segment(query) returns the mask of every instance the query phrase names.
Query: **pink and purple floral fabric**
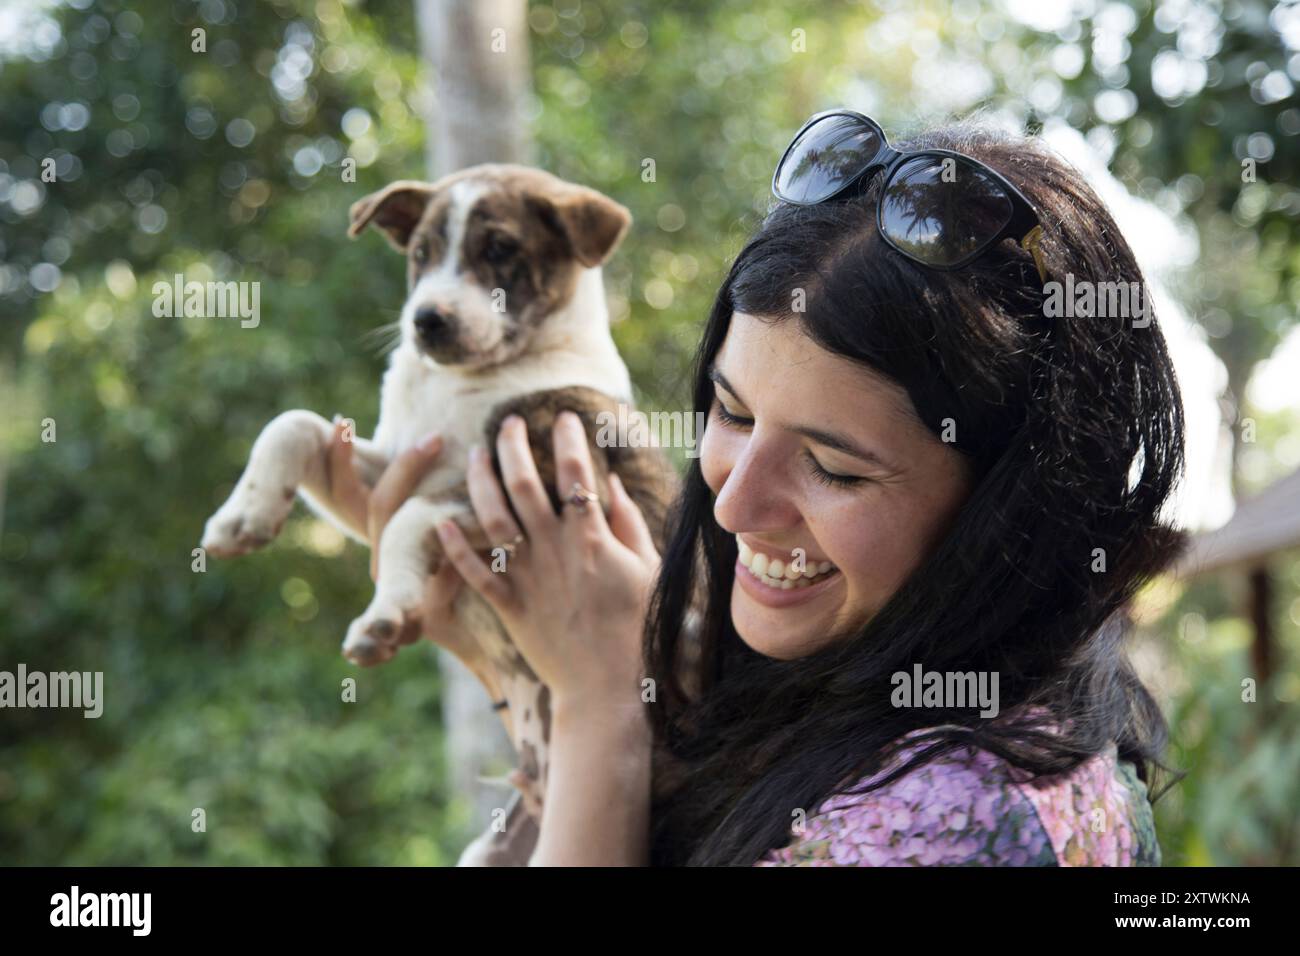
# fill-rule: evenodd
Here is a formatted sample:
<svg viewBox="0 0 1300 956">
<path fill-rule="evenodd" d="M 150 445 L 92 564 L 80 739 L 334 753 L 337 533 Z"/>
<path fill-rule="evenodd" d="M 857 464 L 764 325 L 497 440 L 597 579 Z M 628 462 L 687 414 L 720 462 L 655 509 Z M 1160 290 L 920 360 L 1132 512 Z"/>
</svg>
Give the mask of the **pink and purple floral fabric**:
<svg viewBox="0 0 1300 956">
<path fill-rule="evenodd" d="M 1160 864 L 1160 853 L 1145 787 L 1130 762 L 1118 760 L 1115 745 L 1063 775 L 1033 779 L 990 752 L 966 748 L 949 753 L 880 789 L 864 795 L 838 795 L 824 802 L 785 848 L 768 852 L 756 866 L 1143 866 Z"/>
</svg>

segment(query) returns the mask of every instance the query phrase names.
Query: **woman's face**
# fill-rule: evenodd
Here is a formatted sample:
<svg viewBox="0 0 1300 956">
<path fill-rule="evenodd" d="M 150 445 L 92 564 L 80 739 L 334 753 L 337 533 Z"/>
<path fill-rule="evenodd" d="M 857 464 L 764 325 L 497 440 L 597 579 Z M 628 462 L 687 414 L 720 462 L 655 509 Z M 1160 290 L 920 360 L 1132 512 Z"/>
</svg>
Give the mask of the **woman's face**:
<svg viewBox="0 0 1300 956">
<path fill-rule="evenodd" d="M 701 447 L 702 474 L 715 496 L 715 518 L 723 529 L 737 536 L 739 553 L 731 599 L 731 615 L 739 636 L 754 650 L 776 659 L 793 659 L 816 651 L 835 635 L 858 629 L 877 612 L 937 543 L 971 490 L 966 459 L 922 425 L 905 391 L 863 367 L 821 348 L 804 334 L 798 321 L 766 322 L 737 311 L 712 367 L 715 395 Z"/>
</svg>

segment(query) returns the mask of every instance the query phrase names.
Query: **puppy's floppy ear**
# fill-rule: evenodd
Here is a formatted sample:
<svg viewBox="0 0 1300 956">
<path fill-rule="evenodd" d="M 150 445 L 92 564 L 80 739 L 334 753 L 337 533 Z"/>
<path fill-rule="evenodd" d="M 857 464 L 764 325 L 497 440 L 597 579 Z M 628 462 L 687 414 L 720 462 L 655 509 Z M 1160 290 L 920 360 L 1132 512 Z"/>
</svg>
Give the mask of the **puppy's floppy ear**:
<svg viewBox="0 0 1300 956">
<path fill-rule="evenodd" d="M 398 181 L 355 202 L 350 209 L 349 237 L 355 238 L 371 223 L 381 230 L 396 249 L 405 253 L 412 232 L 436 190 L 431 184 L 415 181 Z"/>
<path fill-rule="evenodd" d="M 553 215 L 553 221 L 568 240 L 576 258 L 583 266 L 592 267 L 602 264 L 612 255 L 629 228 L 632 218 L 628 209 L 598 191 L 580 186 L 570 185 L 562 191 L 542 197 Z"/>
</svg>

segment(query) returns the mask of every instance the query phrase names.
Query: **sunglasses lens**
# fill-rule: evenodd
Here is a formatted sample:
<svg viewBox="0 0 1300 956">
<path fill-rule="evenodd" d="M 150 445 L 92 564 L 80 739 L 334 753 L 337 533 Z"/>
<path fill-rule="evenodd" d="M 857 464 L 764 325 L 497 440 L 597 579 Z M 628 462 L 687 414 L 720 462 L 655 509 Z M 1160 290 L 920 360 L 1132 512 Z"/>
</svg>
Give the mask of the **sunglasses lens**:
<svg viewBox="0 0 1300 956">
<path fill-rule="evenodd" d="M 864 169 L 880 150 L 884 140 L 879 130 L 852 116 L 832 115 L 814 123 L 801 133 L 789 150 L 778 169 L 775 181 L 775 191 L 780 199 L 799 203 L 816 203 L 832 196 Z"/>
<path fill-rule="evenodd" d="M 977 252 L 1004 229 L 1013 215 L 1012 203 L 1005 187 L 978 166 L 964 158 L 926 155 L 905 161 L 897 169 L 887 185 L 882 198 L 880 220 L 882 232 L 897 248 L 922 262 L 943 267 L 956 265 Z"/>
</svg>

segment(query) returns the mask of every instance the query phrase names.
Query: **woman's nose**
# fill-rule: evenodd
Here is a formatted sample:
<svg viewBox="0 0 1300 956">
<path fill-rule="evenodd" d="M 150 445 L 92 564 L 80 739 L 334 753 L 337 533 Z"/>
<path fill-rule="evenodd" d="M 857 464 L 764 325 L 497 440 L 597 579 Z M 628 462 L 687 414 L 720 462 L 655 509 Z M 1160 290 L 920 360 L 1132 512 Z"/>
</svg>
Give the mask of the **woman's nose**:
<svg viewBox="0 0 1300 956">
<path fill-rule="evenodd" d="M 790 529 L 800 522 L 800 515 L 794 501 L 784 469 L 774 460 L 773 449 L 766 448 L 752 436 L 733 464 L 715 500 L 715 519 L 723 529 L 733 533 L 779 531 Z"/>
</svg>

